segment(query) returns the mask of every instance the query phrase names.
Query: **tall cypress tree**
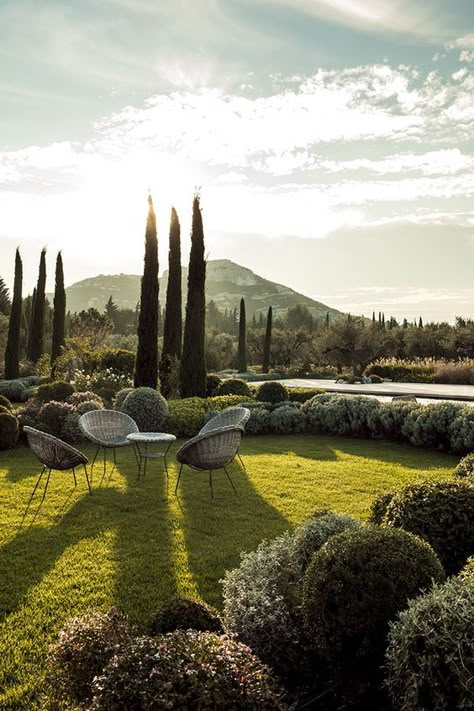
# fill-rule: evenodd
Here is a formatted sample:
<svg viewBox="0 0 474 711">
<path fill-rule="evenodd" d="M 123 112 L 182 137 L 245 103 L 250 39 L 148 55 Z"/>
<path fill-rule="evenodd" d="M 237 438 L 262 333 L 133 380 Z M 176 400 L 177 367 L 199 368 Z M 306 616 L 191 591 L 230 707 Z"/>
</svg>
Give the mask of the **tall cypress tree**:
<svg viewBox="0 0 474 711">
<path fill-rule="evenodd" d="M 64 277 L 62 257 L 61 252 L 58 252 L 56 263 L 55 280 L 55 288 L 53 304 L 54 307 L 52 333 L 51 366 L 53 376 L 55 362 L 59 355 L 65 339 L 66 294 L 64 286 Z"/>
<path fill-rule="evenodd" d="M 205 287 L 206 265 L 204 254 L 204 239 L 203 226 L 199 195 L 195 194 L 193 202 L 193 209 L 191 239 L 191 247 L 188 276 L 188 285 L 182 356 L 180 366 L 180 388 L 182 397 L 199 396 L 205 397 L 206 393 L 205 337 Z"/>
<path fill-rule="evenodd" d="M 21 256 L 17 247 L 15 258 L 15 269 L 13 295 L 5 354 L 5 379 L 14 379 L 19 377 L 20 343 L 22 308 L 22 288 L 23 270 Z"/>
<path fill-rule="evenodd" d="M 240 305 L 239 331 L 238 344 L 238 372 L 246 372 L 247 368 L 247 359 L 246 336 L 246 317 L 245 302 L 243 298 L 241 298 Z"/>
<path fill-rule="evenodd" d="M 268 309 L 266 325 L 266 329 L 264 343 L 263 354 L 262 373 L 268 373 L 270 366 L 271 348 L 272 326 L 272 309 L 271 305 Z"/>
<path fill-rule="evenodd" d="M 38 278 L 36 290 L 36 296 L 32 313 L 31 338 L 31 343 L 30 358 L 33 363 L 37 363 L 43 354 L 44 348 L 44 330 L 45 308 L 46 265 L 46 250 L 44 247 L 41 252 Z"/>
<path fill-rule="evenodd" d="M 28 316 L 28 329 L 27 352 L 27 360 L 32 361 L 32 353 L 33 331 L 33 323 L 34 315 L 36 300 L 36 286 L 33 290 L 32 296 L 25 299 L 25 303 L 29 301 Z"/>
<path fill-rule="evenodd" d="M 135 367 L 134 380 L 135 387 L 144 386 L 156 389 L 158 380 L 158 311 L 159 307 L 158 300 L 159 293 L 158 274 L 158 245 L 155 214 L 151 194 L 148 198 L 149 207 L 146 226 L 145 243 L 144 271 L 141 283 L 141 290 L 140 307 L 138 323 L 138 344 Z"/>
<path fill-rule="evenodd" d="M 168 398 L 174 395 L 171 380 L 173 370 L 177 371 L 178 362 L 181 357 L 182 347 L 182 299 L 180 225 L 177 213 L 173 206 L 171 213 L 169 240 L 168 267 L 168 279 L 164 320 L 163 341 L 162 353 L 159 366 L 161 391 L 164 396 Z"/>
</svg>

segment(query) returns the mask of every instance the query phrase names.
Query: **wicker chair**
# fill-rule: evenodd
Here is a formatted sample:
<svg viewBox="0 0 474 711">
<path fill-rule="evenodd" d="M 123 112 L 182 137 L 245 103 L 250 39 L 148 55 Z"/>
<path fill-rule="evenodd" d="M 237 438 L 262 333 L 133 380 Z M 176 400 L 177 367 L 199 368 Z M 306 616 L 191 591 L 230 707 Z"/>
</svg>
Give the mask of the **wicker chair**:
<svg viewBox="0 0 474 711">
<path fill-rule="evenodd" d="M 63 471 L 72 470 L 74 479 L 74 486 L 78 485 L 77 484 L 75 468 L 81 465 L 83 466 L 90 495 L 92 492 L 86 466 L 88 459 L 83 453 L 56 437 L 25 425 L 24 432 L 26 433 L 29 445 L 31 449 L 43 466 L 43 468 L 32 492 L 28 505 L 27 511 L 44 473 L 48 470 L 46 482 L 41 502 L 42 503 L 45 497 L 48 486 L 51 473 L 52 470 Z"/>
<path fill-rule="evenodd" d="M 245 426 L 251 414 L 249 409 L 241 406 L 236 406 L 225 409 L 214 416 L 201 428 L 199 434 L 203 434 L 225 427 L 233 426 L 236 427 L 241 427 L 245 431 Z M 245 469 L 245 465 L 238 450 L 236 454 L 243 468 Z"/>
<path fill-rule="evenodd" d="M 213 497 L 212 471 L 223 468 L 235 493 L 237 493 L 226 466 L 231 463 L 237 454 L 243 432 L 243 427 L 227 426 L 198 435 L 184 443 L 178 451 L 176 456 L 180 466 L 178 478 L 175 490 L 175 494 L 177 493 L 182 471 L 184 465 L 199 471 L 209 471 L 209 482 L 211 498 Z"/>
<path fill-rule="evenodd" d="M 84 413 L 79 420 L 79 426 L 84 436 L 98 446 L 92 462 L 91 471 L 92 472 L 99 450 L 103 448 L 104 476 L 106 467 L 106 455 L 107 449 L 113 449 L 114 466 L 116 463 L 116 448 L 127 446 L 131 444 L 127 437 L 128 434 L 139 432 L 138 427 L 134 420 L 126 414 L 115 410 L 97 410 Z"/>
</svg>

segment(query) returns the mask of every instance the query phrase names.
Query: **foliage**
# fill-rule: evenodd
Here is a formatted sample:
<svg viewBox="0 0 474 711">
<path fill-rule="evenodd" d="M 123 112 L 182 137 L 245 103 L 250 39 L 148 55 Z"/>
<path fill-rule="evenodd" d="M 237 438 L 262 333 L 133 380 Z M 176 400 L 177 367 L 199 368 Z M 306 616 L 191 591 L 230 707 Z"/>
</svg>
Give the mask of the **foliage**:
<svg viewBox="0 0 474 711">
<path fill-rule="evenodd" d="M 2 395 L 12 402 L 23 402 L 27 393 L 27 387 L 25 383 L 20 379 L 13 380 L 0 380 L 0 395 Z"/>
<path fill-rule="evenodd" d="M 0 412 L 0 449 L 8 449 L 12 447 L 17 443 L 19 435 L 19 424 L 17 419 L 14 415 L 7 412 Z"/>
<path fill-rule="evenodd" d="M 255 396 L 258 401 L 274 403 L 279 403 L 289 399 L 288 389 L 281 383 L 277 381 L 269 381 L 261 384 L 258 388 Z"/>
<path fill-rule="evenodd" d="M 5 395 L 0 395 L 0 406 L 1 406 L 11 411 L 12 409 L 12 405 L 9 399 L 4 396 Z"/>
<path fill-rule="evenodd" d="M 46 265 L 46 250 L 44 247 L 41 252 L 38 279 L 36 289 L 36 293 L 31 318 L 31 337 L 29 345 L 29 349 L 28 358 L 34 363 L 38 362 L 44 351 L 44 330 L 45 308 Z"/>
<path fill-rule="evenodd" d="M 430 358 L 411 360 L 392 358 L 380 358 L 371 364 L 366 370 L 367 375 L 374 374 L 384 378 L 399 382 L 434 382 L 435 365 L 435 361 Z"/>
<path fill-rule="evenodd" d="M 319 388 L 294 387 L 296 388 L 288 388 L 288 399 L 292 402 L 297 402 L 304 403 L 316 395 L 324 393 L 324 389 Z"/>
<path fill-rule="evenodd" d="M 51 354 L 52 372 L 54 376 L 54 364 L 60 354 L 65 338 L 66 295 L 64 284 L 64 277 L 61 251 L 57 256 L 55 278 L 55 282 L 53 324 Z"/>
<path fill-rule="evenodd" d="M 159 304 L 158 300 L 159 290 L 158 273 L 159 269 L 158 258 L 158 245 L 155 214 L 151 194 L 148 198 L 149 208 L 146 227 L 145 242 L 144 272 L 141 284 L 140 307 L 138 327 L 138 345 L 135 364 L 134 387 L 148 387 L 156 390 L 158 375 L 158 314 Z"/>
<path fill-rule="evenodd" d="M 70 619 L 59 633 L 59 640 L 51 646 L 47 661 L 48 671 L 47 683 L 51 694 L 59 700 L 67 700 L 81 704 L 91 700 L 91 685 L 94 678 L 101 673 L 108 662 L 119 649 L 131 642 L 131 637 L 127 619 L 116 608 L 112 608 L 106 613 L 95 611 Z"/>
<path fill-rule="evenodd" d="M 450 447 L 453 452 L 470 452 L 474 450 L 474 407 L 467 406 L 458 412 L 457 416 L 450 426 Z"/>
<path fill-rule="evenodd" d="M 156 709 L 196 708 L 203 709 L 229 708 L 248 709 L 275 709 L 278 705 L 279 692 L 268 671 L 247 647 L 233 640 L 207 632 L 178 631 L 156 638 L 137 638 L 122 652 L 113 657 L 102 674 L 93 681 L 93 702 L 91 708 L 95 711 L 108 711 L 113 708 L 125 708 L 129 711 L 142 711 Z"/>
<path fill-rule="evenodd" d="M 430 592 L 411 601 L 408 607 L 391 626 L 386 657 L 387 665 L 388 687 L 395 707 L 401 711 L 431 711 L 472 710 L 474 694 L 474 587 L 454 577 L 442 585 L 435 585 Z"/>
<path fill-rule="evenodd" d="M 11 307 L 8 289 L 3 279 L 0 276 L 0 314 L 4 314 L 6 315 L 10 313 Z"/>
<path fill-rule="evenodd" d="M 61 402 L 52 400 L 44 404 L 39 411 L 38 416 L 38 425 L 46 425 L 46 431 L 60 437 L 64 419 L 68 414 L 72 414 L 75 410 L 74 406 L 65 402 Z"/>
<path fill-rule="evenodd" d="M 219 386 L 217 393 L 219 395 L 240 395 L 248 397 L 252 394 L 251 390 L 248 384 L 243 380 L 239 378 L 228 378 L 223 380 Z"/>
<path fill-rule="evenodd" d="M 308 633 L 319 651 L 327 661 L 334 666 L 336 677 L 341 688 L 341 696 L 372 699 L 377 696 L 380 683 L 379 675 L 390 621 L 406 606 L 409 600 L 431 585 L 433 579 L 439 581 L 444 580 L 444 573 L 440 562 L 429 545 L 406 531 L 369 527 L 347 530 L 333 537 L 313 557 L 306 571 L 303 594 L 303 609 Z"/>
<path fill-rule="evenodd" d="M 77 413 L 81 415 L 91 411 L 99 410 L 104 408 L 102 401 L 97 399 L 92 399 L 94 400 L 84 401 L 78 404 L 76 408 Z"/>
<path fill-rule="evenodd" d="M 376 525 L 381 525 L 387 510 L 388 506 L 392 500 L 394 492 L 380 494 L 372 503 L 369 519 L 369 523 Z"/>
<path fill-rule="evenodd" d="M 193 208 L 191 238 L 191 248 L 188 275 L 188 286 L 182 355 L 180 365 L 180 390 L 182 397 L 204 396 L 206 392 L 205 335 L 205 318 L 206 314 L 205 299 L 205 289 L 206 263 L 204 253 L 204 236 L 199 194 L 195 194 L 193 202 Z"/>
<path fill-rule="evenodd" d="M 472 453 L 467 455 L 463 458 L 461 460 L 454 470 L 454 474 L 456 478 L 463 479 L 474 479 L 474 453 Z"/>
<path fill-rule="evenodd" d="M 117 392 L 132 385 L 132 381 L 130 377 L 108 369 L 94 371 L 91 375 L 78 372 L 74 375 L 73 383 L 77 389 L 83 391 L 90 390 L 104 398 L 105 400 L 110 401 L 114 398 Z"/>
<path fill-rule="evenodd" d="M 172 362 L 178 363 L 182 353 L 182 300 L 181 267 L 180 225 L 176 210 L 172 207 L 170 225 L 168 261 L 168 279 L 166 297 L 166 305 L 164 321 L 162 357 L 159 366 L 162 393 L 168 399 L 177 389 L 176 385 L 169 383 L 167 375 L 172 373 Z"/>
<path fill-rule="evenodd" d="M 448 574 L 455 574 L 462 568 L 469 556 L 474 553 L 474 487 L 462 482 L 426 482 L 421 484 L 410 484 L 393 497 L 387 508 L 383 521 L 385 525 L 404 529 L 413 533 L 427 541 L 437 553 Z"/>
<path fill-rule="evenodd" d="M 445 449 L 449 449 L 451 445 L 451 430 L 452 424 L 466 407 L 457 403 L 441 402 L 414 409 L 409 412 L 402 426 L 402 432 L 407 439 L 415 446 L 424 446 Z"/>
<path fill-rule="evenodd" d="M 81 391 L 79 392 L 74 392 L 67 398 L 67 402 L 75 406 L 76 407 L 80 404 L 84 402 L 95 401 L 99 402 L 103 407 L 103 402 L 98 398 L 97 394 L 91 391 Z"/>
<path fill-rule="evenodd" d="M 179 361 L 176 355 L 162 354 L 159 367 L 160 385 L 160 389 L 164 397 L 168 399 L 179 397 Z"/>
<path fill-rule="evenodd" d="M 338 514 L 325 510 L 321 510 L 316 512 L 294 531 L 291 551 L 292 563 L 299 575 L 303 576 L 313 556 L 331 537 L 348 529 L 359 527 L 360 523 L 350 516 Z"/>
<path fill-rule="evenodd" d="M 136 423 L 141 432 L 160 432 L 168 412 L 168 406 L 166 401 L 161 394 L 157 391 L 147 387 L 139 387 L 127 395 L 121 407 L 121 411 L 129 415 Z"/>
<path fill-rule="evenodd" d="M 61 430 L 60 434 L 62 439 L 72 444 L 83 440 L 84 436 L 79 426 L 79 420 L 81 415 L 77 409 L 76 411 L 66 414 L 61 424 Z"/>
<path fill-rule="evenodd" d="M 305 415 L 301 409 L 297 409 L 293 404 L 283 404 L 282 406 L 278 407 L 271 412 L 269 420 L 270 428 L 272 432 L 284 434 L 299 433 L 303 433 L 306 428 L 306 419 Z"/>
<path fill-rule="evenodd" d="M 267 314 L 266 326 L 264 340 L 263 348 L 262 369 L 262 373 L 268 373 L 270 368 L 271 351 L 272 333 L 272 308 L 273 307 L 269 306 Z"/>
<path fill-rule="evenodd" d="M 256 435 L 269 433 L 271 429 L 270 420 L 270 410 L 262 403 L 258 405 L 254 403 L 254 406 L 249 408 L 251 413 L 245 427 L 247 434 L 254 434 Z M 250 403 L 242 403 L 248 408 Z"/>
<path fill-rule="evenodd" d="M 205 422 L 205 417 L 207 409 L 207 404 L 206 399 L 195 397 L 176 400 L 170 400 L 168 404 L 168 414 L 164 424 L 164 429 L 168 432 L 174 434 L 178 437 L 192 437 L 201 429 Z"/>
<path fill-rule="evenodd" d="M 72 396 L 75 391 L 74 385 L 63 381 L 52 381 L 54 382 L 41 384 L 37 389 L 35 397 L 40 402 L 45 403 L 51 401 L 66 401 Z"/>
<path fill-rule="evenodd" d="M 212 632 L 220 634 L 224 633 L 224 629 L 218 611 L 202 601 L 189 598 L 176 597 L 163 604 L 153 616 L 150 622 L 148 633 L 152 636 L 169 633 L 178 630 L 183 630 L 190 629 L 201 632 Z"/>
<path fill-rule="evenodd" d="M 245 400 L 245 396 L 241 395 L 219 395 L 207 398 L 207 406 L 210 411 L 221 411 L 227 408 L 232 407 L 239 405 L 242 405 Z"/>
<path fill-rule="evenodd" d="M 238 339 L 237 366 L 238 372 L 247 372 L 247 356 L 246 333 L 247 328 L 246 323 L 246 317 L 245 302 L 243 297 L 240 302 L 239 332 Z"/>
<path fill-rule="evenodd" d="M 379 415 L 382 433 L 385 438 L 396 440 L 404 440 L 405 438 L 403 427 L 408 416 L 413 412 L 417 412 L 420 406 L 416 403 L 411 401 L 395 400 L 383 404 L 379 411 Z"/>
<path fill-rule="evenodd" d="M 109 370 L 115 373 L 130 377 L 133 372 L 135 360 L 135 355 L 132 351 L 124 349 L 105 349 L 99 352 L 99 358 L 98 369 L 105 370 Z"/>
<path fill-rule="evenodd" d="M 222 380 L 218 375 L 214 374 L 208 374 L 207 377 L 206 385 L 207 397 L 211 397 L 217 394 L 218 389 L 222 381 Z"/>
<path fill-rule="evenodd" d="M 12 303 L 10 313 L 8 332 L 5 354 L 5 379 L 14 379 L 19 377 L 20 344 L 21 334 L 22 296 L 23 266 L 18 247 L 15 256 L 15 271 Z"/>
<path fill-rule="evenodd" d="M 130 387 L 121 390 L 117 392 L 116 396 L 115 396 L 113 405 L 115 410 L 120 410 L 125 399 L 131 392 L 133 392 L 134 388 Z"/>
<path fill-rule="evenodd" d="M 106 314 L 101 314 L 96 308 L 91 308 L 72 315 L 69 325 L 69 335 L 72 339 L 81 341 L 87 339 L 89 346 L 93 351 L 103 345 L 105 337 L 113 331 L 113 324 Z"/>
<path fill-rule="evenodd" d="M 352 396 L 321 394 L 314 397 L 306 402 L 302 407 L 308 418 L 307 427 L 315 433 L 328 432 L 339 435 L 349 435 L 362 437 L 377 436 L 379 431 L 379 413 L 382 406 L 376 399 L 360 396 L 356 397 Z"/>
<path fill-rule="evenodd" d="M 474 580 L 474 555 L 469 557 L 466 564 L 460 573 L 460 577 L 464 579 Z"/>
</svg>

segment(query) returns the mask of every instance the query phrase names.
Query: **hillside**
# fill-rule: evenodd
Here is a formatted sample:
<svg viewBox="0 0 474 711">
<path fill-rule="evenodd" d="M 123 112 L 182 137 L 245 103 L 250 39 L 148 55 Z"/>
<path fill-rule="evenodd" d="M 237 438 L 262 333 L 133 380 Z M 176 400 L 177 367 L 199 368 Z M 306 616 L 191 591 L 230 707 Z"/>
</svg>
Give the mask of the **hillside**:
<svg viewBox="0 0 474 711">
<path fill-rule="evenodd" d="M 206 293 L 207 301 L 213 300 L 220 310 L 238 308 L 241 297 L 245 298 L 247 313 L 250 317 L 254 314 L 265 313 L 271 304 L 275 314 L 281 314 L 290 307 L 299 304 L 306 306 L 316 318 L 324 318 L 328 311 L 335 318 L 342 316 L 340 312 L 291 289 L 263 278 L 252 271 L 229 260 L 210 260 L 207 264 Z M 135 308 L 139 299 L 140 275 L 100 275 L 85 279 L 66 288 L 68 311 L 75 312 L 92 307 L 102 311 L 110 295 L 119 308 Z M 164 304 L 168 274 L 166 271 L 160 281 L 160 304 Z M 187 269 L 183 268 L 183 295 L 186 291 Z"/>
</svg>

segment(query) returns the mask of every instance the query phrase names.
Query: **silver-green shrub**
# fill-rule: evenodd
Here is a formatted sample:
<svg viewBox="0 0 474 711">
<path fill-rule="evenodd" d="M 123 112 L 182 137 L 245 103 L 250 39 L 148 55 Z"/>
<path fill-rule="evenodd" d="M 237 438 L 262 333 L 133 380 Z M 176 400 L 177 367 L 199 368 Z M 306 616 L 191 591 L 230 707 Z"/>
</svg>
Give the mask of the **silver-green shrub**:
<svg viewBox="0 0 474 711">
<path fill-rule="evenodd" d="M 334 535 L 342 532 L 349 528 L 359 527 L 361 524 L 350 516 L 338 514 L 330 511 L 321 510 L 317 512 L 294 531 L 291 553 L 293 565 L 299 575 L 303 575 L 310 562 L 313 555 L 317 551 Z"/>
<path fill-rule="evenodd" d="M 402 426 L 402 433 L 412 445 L 437 448 L 450 449 L 452 436 L 452 425 L 465 408 L 464 406 L 456 403 L 443 402 L 424 406 L 414 409 L 408 413 Z"/>
<path fill-rule="evenodd" d="M 451 444 L 452 451 L 457 452 L 468 452 L 474 450 L 474 407 L 469 406 L 465 406 L 458 414 L 457 416 L 450 426 Z"/>
<path fill-rule="evenodd" d="M 91 411 L 99 410 L 104 408 L 103 404 L 101 400 L 96 400 L 92 399 L 90 400 L 81 402 L 77 406 L 76 411 L 81 415 Z"/>
<path fill-rule="evenodd" d="M 83 440 L 84 436 L 81 431 L 79 425 L 80 414 L 76 411 L 68 414 L 63 418 L 61 429 L 61 438 L 70 443 L 75 443 Z"/>
<path fill-rule="evenodd" d="M 131 392 L 135 389 L 130 387 L 118 391 L 114 399 L 113 404 L 114 409 L 120 410 L 125 399 Z"/>
<path fill-rule="evenodd" d="M 474 584 L 457 578 L 453 578 L 441 585 L 435 585 L 429 593 L 411 601 L 407 609 L 401 612 L 397 621 L 391 623 L 386 654 L 387 679 L 388 688 L 396 709 L 400 711 L 471 711 L 474 707 Z"/>
<path fill-rule="evenodd" d="M 127 395 L 121 407 L 121 411 L 129 415 L 137 424 L 140 431 L 145 432 L 160 432 L 168 412 L 168 404 L 164 397 L 157 391 L 151 388 L 145 387 L 138 387 Z"/>
<path fill-rule="evenodd" d="M 270 411 L 265 407 L 258 406 L 258 407 L 249 408 L 251 413 L 249 419 L 246 424 L 245 429 L 247 434 L 265 434 L 270 432 Z"/>
<path fill-rule="evenodd" d="M 306 429 L 306 417 L 303 411 L 293 405 L 286 405 L 286 404 L 273 410 L 270 414 L 269 423 L 271 431 L 281 434 L 303 433 Z"/>
<path fill-rule="evenodd" d="M 381 405 L 375 398 L 337 394 L 320 394 L 303 404 L 303 410 L 307 415 L 307 422 L 309 431 L 349 436 L 377 436 L 381 430 L 380 420 L 379 416 Z"/>
<path fill-rule="evenodd" d="M 474 453 L 471 453 L 461 459 L 454 471 L 455 478 L 463 479 L 472 479 L 474 482 Z"/>
</svg>

